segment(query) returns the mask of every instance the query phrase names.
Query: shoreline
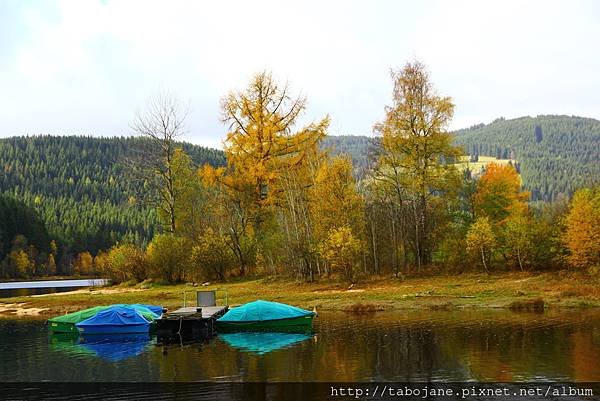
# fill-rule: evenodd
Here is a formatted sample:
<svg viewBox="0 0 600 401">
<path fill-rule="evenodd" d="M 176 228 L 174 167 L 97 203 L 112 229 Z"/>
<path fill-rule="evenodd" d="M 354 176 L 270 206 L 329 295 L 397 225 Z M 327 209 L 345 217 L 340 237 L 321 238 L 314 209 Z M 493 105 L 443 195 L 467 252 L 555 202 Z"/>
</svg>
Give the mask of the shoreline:
<svg viewBox="0 0 600 401">
<path fill-rule="evenodd" d="M 220 283 L 206 286 L 192 286 L 188 284 L 168 285 L 159 285 L 148 283 L 126 286 L 93 287 L 71 291 L 0 299 L 0 317 L 39 317 L 48 318 L 98 305 L 120 303 L 144 303 L 160 305 L 171 309 L 183 306 L 183 291 L 187 292 L 187 301 L 195 299 L 193 292 L 200 290 L 217 290 L 218 304 L 225 304 L 225 290 L 231 306 L 259 299 L 281 302 L 309 309 L 355 312 L 372 312 L 403 309 L 444 310 L 479 308 L 509 309 L 522 311 L 561 308 L 600 308 L 600 285 L 597 280 L 583 273 L 567 271 L 541 273 L 515 272 L 490 274 L 470 273 L 440 276 L 399 278 L 377 278 L 358 282 L 350 286 L 344 283 L 334 281 L 306 283 L 283 278 L 257 278 Z"/>
</svg>

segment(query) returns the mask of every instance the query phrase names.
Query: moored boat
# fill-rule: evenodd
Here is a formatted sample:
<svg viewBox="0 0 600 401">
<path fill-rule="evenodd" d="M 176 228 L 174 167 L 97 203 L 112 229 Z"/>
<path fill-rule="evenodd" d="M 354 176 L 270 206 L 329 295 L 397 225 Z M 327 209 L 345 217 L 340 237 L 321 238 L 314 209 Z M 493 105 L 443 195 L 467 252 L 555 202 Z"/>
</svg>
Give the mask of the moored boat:
<svg viewBox="0 0 600 401">
<path fill-rule="evenodd" d="M 80 334 L 84 335 L 107 334 L 119 334 L 148 333 L 150 330 L 151 320 L 147 319 L 139 309 L 131 306 L 115 305 L 99 312 L 94 316 L 75 325 Z"/>
<path fill-rule="evenodd" d="M 52 318 L 48 320 L 50 330 L 54 333 L 78 333 L 77 324 L 97 315 L 100 312 L 112 307 L 122 306 L 123 307 L 131 307 L 137 310 L 146 320 L 153 321 L 157 319 L 162 315 L 163 307 L 159 306 L 142 304 L 117 304 L 113 305 L 98 306 Z"/>
<path fill-rule="evenodd" d="M 217 330 L 223 332 L 248 331 L 306 331 L 312 329 L 312 321 L 317 313 L 281 303 L 259 300 L 231 309 L 217 320 Z"/>
<path fill-rule="evenodd" d="M 108 306 L 98 306 L 75 312 L 53 318 L 48 320 L 50 330 L 55 333 L 79 333 L 75 325 L 94 316 L 98 313 L 110 307 Z"/>
</svg>

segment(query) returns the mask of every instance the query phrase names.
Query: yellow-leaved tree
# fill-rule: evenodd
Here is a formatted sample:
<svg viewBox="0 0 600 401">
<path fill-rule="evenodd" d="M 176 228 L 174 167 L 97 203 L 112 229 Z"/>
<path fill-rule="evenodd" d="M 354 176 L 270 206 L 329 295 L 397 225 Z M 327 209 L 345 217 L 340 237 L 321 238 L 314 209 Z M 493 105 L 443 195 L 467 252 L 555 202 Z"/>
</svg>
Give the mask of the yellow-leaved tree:
<svg viewBox="0 0 600 401">
<path fill-rule="evenodd" d="M 398 224 L 410 228 L 402 231 L 402 242 L 410 244 L 417 269 L 431 262 L 433 252 L 435 248 L 435 234 L 442 231 L 448 201 L 452 200 L 459 185 L 460 176 L 453 162 L 462 153 L 461 149 L 452 144 L 452 137 L 447 129 L 454 113 L 454 105 L 450 97 L 441 96 L 437 94 L 431 82 L 428 71 L 422 63 L 417 61 L 408 63 L 399 72 L 391 72 L 394 83 L 393 96 L 393 104 L 385 109 L 386 116 L 384 121 L 375 125 L 375 131 L 381 135 L 381 150 L 374 178 L 386 192 L 390 193 L 402 219 Z"/>
<path fill-rule="evenodd" d="M 331 267 L 333 271 L 340 272 L 347 281 L 352 282 L 355 274 L 355 267 L 359 262 L 363 246 L 360 240 L 352 233 L 352 229 L 348 226 L 341 226 L 330 231 L 325 241 L 320 246 L 320 252 Z"/>
<path fill-rule="evenodd" d="M 586 188 L 576 191 L 574 195 L 568 212 L 564 219 L 565 229 L 563 236 L 563 240 L 569 251 L 568 261 L 573 267 L 582 268 L 600 266 L 600 185 L 593 188 Z"/>
<path fill-rule="evenodd" d="M 227 198 L 225 204 L 230 205 L 229 209 L 237 209 L 237 216 L 243 216 L 243 222 L 234 221 L 242 229 L 232 233 L 235 251 L 242 265 L 242 274 L 246 265 L 252 264 L 258 259 L 262 261 L 273 260 L 280 251 L 280 237 L 277 232 L 281 223 L 281 208 L 289 209 L 291 205 L 288 191 L 297 189 L 300 174 L 312 173 L 310 167 L 318 150 L 318 143 L 325 136 L 329 123 L 329 117 L 301 128 L 296 128 L 297 119 L 305 109 L 306 102 L 303 97 L 292 97 L 287 85 L 280 87 L 270 73 L 262 72 L 255 75 L 245 90 L 232 92 L 222 100 L 222 121 L 230 126 L 224 146 L 227 159 L 227 168 L 219 174 L 212 174 L 207 170 L 203 173 L 208 176 L 213 175 Z M 302 224 L 288 224 L 287 238 L 291 238 L 304 249 L 305 242 L 296 240 L 304 236 Z M 302 275 L 312 275 L 312 262 L 305 262 L 311 266 L 304 266 Z M 288 223 L 300 223 L 296 210 L 292 211 L 295 216 Z M 241 253 L 246 253 L 246 260 L 242 262 Z M 312 185 L 310 174 L 307 185 Z"/>
<path fill-rule="evenodd" d="M 491 258 L 491 254 L 496 244 L 496 241 L 494 233 L 488 217 L 478 217 L 470 227 L 466 237 L 467 250 L 480 259 L 485 270 L 488 271 L 488 262 Z"/>
<path fill-rule="evenodd" d="M 521 190 L 521 179 L 513 164 L 506 164 L 490 163 L 478 181 L 476 191 L 474 195 L 475 216 L 487 218 L 496 238 L 499 250 L 506 259 L 523 270 L 525 265 L 530 263 L 533 252 L 533 244 L 532 231 L 533 221 L 528 208 L 527 201 L 530 194 Z"/>
<path fill-rule="evenodd" d="M 315 184 L 310 193 L 313 206 L 312 211 L 313 230 L 322 250 L 327 250 L 328 256 L 323 255 L 325 260 L 335 260 L 333 240 L 343 235 L 350 235 L 344 231 L 340 233 L 339 229 L 350 230 L 351 237 L 358 241 L 358 249 L 361 253 L 365 250 L 363 243 L 365 222 L 364 201 L 357 188 L 356 182 L 352 174 L 352 164 L 349 158 L 340 156 L 323 161 L 316 172 Z M 334 270 L 340 267 L 327 266 Z M 347 249 L 339 248 L 343 252 L 347 252 Z"/>
<path fill-rule="evenodd" d="M 489 163 L 486 167 L 485 171 L 479 179 L 477 183 L 477 189 L 474 195 L 474 204 L 476 216 L 485 216 L 489 218 L 492 224 L 504 223 L 509 216 L 516 214 L 521 214 L 527 212 L 527 201 L 529 194 L 521 190 L 521 180 L 515 168 L 510 164 Z"/>
<path fill-rule="evenodd" d="M 262 205 L 267 204 L 276 198 L 278 190 L 278 179 L 283 171 L 301 166 L 307 152 L 325 136 L 329 121 L 328 117 L 295 131 L 294 128 L 298 118 L 305 109 L 306 101 L 303 97 L 293 98 L 287 85 L 279 87 L 270 73 L 262 72 L 254 76 L 246 90 L 232 92 L 222 100 L 222 119 L 229 127 L 225 147 L 230 174 L 241 174 L 251 185 L 256 201 Z"/>
<path fill-rule="evenodd" d="M 343 226 L 352 227 L 354 234 L 360 237 L 364 224 L 364 201 L 358 192 L 356 182 L 352 174 L 352 162 L 348 157 L 338 156 L 323 162 L 317 171 L 314 188 L 311 194 L 315 205 L 314 212 L 315 228 L 321 237 L 332 229 Z"/>
</svg>

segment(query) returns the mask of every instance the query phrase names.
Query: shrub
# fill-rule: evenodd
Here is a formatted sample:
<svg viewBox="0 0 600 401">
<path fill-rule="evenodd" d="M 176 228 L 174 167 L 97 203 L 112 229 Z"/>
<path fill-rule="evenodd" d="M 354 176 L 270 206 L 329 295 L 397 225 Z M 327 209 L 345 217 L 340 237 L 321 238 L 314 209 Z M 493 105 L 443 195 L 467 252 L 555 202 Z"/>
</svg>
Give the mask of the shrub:
<svg viewBox="0 0 600 401">
<path fill-rule="evenodd" d="M 161 234 L 155 236 L 146 251 L 146 259 L 150 268 L 151 276 L 162 279 L 170 283 L 181 282 L 191 270 L 192 266 L 192 260 L 191 256 L 192 244 L 188 239 L 170 234 Z"/>
<path fill-rule="evenodd" d="M 103 275 L 107 276 L 115 283 L 125 282 L 130 280 L 143 281 L 148 276 L 148 270 L 143 251 L 139 248 L 130 244 L 117 245 L 110 249 L 106 258 L 97 260 L 97 266 L 104 269 Z"/>
<path fill-rule="evenodd" d="M 231 249 L 227 243 L 226 236 L 214 232 L 212 229 L 208 228 L 200 237 L 198 243 L 193 247 L 192 254 L 192 259 L 194 263 L 199 269 L 196 274 L 203 280 L 225 280 L 227 270 L 233 263 L 234 256 Z"/>
</svg>

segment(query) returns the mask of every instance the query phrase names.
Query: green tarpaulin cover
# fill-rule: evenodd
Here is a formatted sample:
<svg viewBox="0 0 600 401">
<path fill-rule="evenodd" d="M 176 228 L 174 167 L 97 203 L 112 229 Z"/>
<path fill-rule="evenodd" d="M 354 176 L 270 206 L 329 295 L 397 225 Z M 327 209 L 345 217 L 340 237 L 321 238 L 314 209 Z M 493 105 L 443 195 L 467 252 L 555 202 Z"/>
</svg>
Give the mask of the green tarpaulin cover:
<svg viewBox="0 0 600 401">
<path fill-rule="evenodd" d="M 94 316 L 99 312 L 110 307 L 108 306 L 97 306 L 90 308 L 86 309 L 76 312 L 67 314 L 49 319 L 50 322 L 63 323 L 68 323 L 75 324 Z"/>
</svg>

